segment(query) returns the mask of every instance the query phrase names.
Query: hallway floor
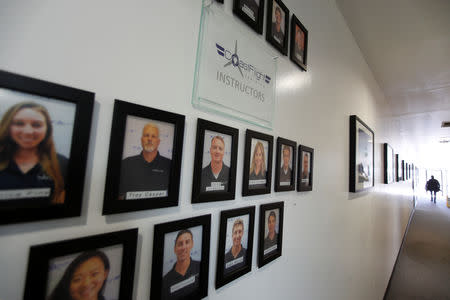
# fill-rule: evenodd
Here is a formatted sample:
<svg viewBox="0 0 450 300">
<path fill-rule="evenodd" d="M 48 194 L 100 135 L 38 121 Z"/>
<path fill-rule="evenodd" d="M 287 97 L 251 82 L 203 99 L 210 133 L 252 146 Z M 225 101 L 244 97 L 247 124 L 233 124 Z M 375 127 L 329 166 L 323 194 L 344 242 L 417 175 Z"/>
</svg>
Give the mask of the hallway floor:
<svg viewBox="0 0 450 300">
<path fill-rule="evenodd" d="M 442 195 L 438 195 L 436 204 L 430 202 L 429 196 L 422 195 L 418 202 L 402 249 L 399 255 L 385 298 L 386 300 L 421 299 L 439 300 L 442 299 L 450 299 L 450 208 L 447 208 L 446 201 Z"/>
</svg>

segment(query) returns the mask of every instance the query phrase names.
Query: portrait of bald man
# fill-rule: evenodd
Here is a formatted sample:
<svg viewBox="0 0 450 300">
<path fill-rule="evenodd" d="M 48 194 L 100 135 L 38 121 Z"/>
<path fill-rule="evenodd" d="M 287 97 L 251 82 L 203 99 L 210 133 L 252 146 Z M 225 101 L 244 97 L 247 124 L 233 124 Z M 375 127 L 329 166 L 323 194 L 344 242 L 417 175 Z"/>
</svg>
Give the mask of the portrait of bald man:
<svg viewBox="0 0 450 300">
<path fill-rule="evenodd" d="M 164 197 L 168 195 L 169 182 L 170 178 L 171 159 L 165 157 L 160 154 L 158 148 L 160 144 L 160 129 L 158 125 L 152 122 L 148 122 L 143 126 L 140 141 L 142 151 L 137 155 L 127 157 L 122 160 L 121 166 L 119 190 L 119 200 L 125 200 L 149 198 Z"/>
</svg>

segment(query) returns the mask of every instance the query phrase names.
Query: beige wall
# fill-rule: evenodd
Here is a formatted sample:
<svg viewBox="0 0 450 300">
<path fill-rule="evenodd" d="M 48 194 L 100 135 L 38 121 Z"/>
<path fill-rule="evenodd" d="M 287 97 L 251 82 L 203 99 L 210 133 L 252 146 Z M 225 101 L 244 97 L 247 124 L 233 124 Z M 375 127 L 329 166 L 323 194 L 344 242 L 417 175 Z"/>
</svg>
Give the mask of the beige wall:
<svg viewBox="0 0 450 300">
<path fill-rule="evenodd" d="M 270 131 L 196 110 L 190 105 L 201 7 L 201 0 L 133 1 L 45 1 L 0 1 L 0 69 L 96 92 L 96 99 L 88 161 L 82 216 L 78 218 L 0 226 L 0 300 L 18 299 L 22 298 L 29 249 L 32 245 L 135 227 L 140 227 L 134 293 L 134 299 L 149 299 L 150 290 L 153 225 L 165 222 L 208 213 L 212 214 L 209 291 L 209 299 L 382 299 L 412 206 L 409 183 L 382 184 L 382 143 L 387 142 L 396 147 L 395 135 L 382 126 L 380 113 L 385 105 L 384 97 L 334 2 L 325 0 L 286 0 L 285 4 L 309 30 L 308 72 L 301 72 L 286 56 L 279 59 L 276 97 L 275 128 Z M 186 115 L 186 123 L 179 207 L 129 213 L 105 217 L 101 215 L 110 131 L 114 99 L 120 99 Z M 220 211 L 255 204 L 259 216 L 259 204 L 285 200 L 285 225 L 282 257 L 260 269 L 256 265 L 256 246 L 253 252 L 252 272 L 218 290 L 214 289 Z M 287 192 L 241 198 L 245 128 L 294 140 L 315 149 L 313 192 Z M 240 128 L 236 200 L 196 205 L 190 203 L 192 182 L 196 121 L 198 117 Z M 376 187 L 368 193 L 348 194 L 349 133 L 348 120 L 350 114 L 356 114 L 375 130 L 376 146 Z M 276 55 L 275 50 L 260 36 L 262 42 Z M 231 1 L 226 1 L 225 10 L 231 13 Z"/>
</svg>

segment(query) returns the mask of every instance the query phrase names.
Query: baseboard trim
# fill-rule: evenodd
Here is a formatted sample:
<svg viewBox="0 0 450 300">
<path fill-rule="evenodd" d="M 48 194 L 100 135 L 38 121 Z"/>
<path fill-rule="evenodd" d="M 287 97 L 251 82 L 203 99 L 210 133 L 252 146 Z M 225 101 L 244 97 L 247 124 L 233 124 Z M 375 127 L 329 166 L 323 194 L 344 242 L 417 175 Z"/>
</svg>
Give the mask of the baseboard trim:
<svg viewBox="0 0 450 300">
<path fill-rule="evenodd" d="M 397 266 L 399 256 L 404 246 L 405 240 L 406 240 L 406 236 L 409 230 L 410 225 L 414 214 L 415 212 L 415 205 L 414 205 L 410 213 L 409 219 L 404 233 L 400 247 L 398 251 L 396 259 L 392 270 L 391 273 L 384 295 L 383 300 L 386 300 L 386 297 L 391 285 L 391 280 Z"/>
</svg>

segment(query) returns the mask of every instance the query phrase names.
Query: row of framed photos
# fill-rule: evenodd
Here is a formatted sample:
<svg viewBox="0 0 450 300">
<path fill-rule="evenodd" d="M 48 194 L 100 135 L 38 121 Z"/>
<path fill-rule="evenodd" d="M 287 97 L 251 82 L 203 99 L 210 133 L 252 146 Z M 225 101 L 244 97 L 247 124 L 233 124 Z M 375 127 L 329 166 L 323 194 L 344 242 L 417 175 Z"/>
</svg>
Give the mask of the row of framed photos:
<svg viewBox="0 0 450 300">
<path fill-rule="evenodd" d="M 282 54 L 287 56 L 288 50 L 289 24 L 289 10 L 281 0 L 268 0 L 267 16 L 266 17 L 266 40 Z M 290 30 L 290 60 L 306 72 L 307 69 L 308 32 L 308 31 L 298 18 L 293 14 L 291 19 Z M 263 30 L 264 10 L 264 0 L 234 0 L 233 5 L 233 13 L 235 14 L 256 32 L 262 34 Z"/>
<path fill-rule="evenodd" d="M 0 71 L 0 206 L 0 224 L 76 216 L 80 216 L 94 98 L 92 93 L 11 73 Z M 104 198 L 103 214 L 109 214 L 174 206 L 178 205 L 185 116 L 123 101 L 115 100 L 114 108 Z M 192 196 L 192 202 L 197 203 L 235 199 L 235 191 L 239 129 L 233 128 L 198 118 Z M 259 132 L 247 130 L 246 134 L 243 185 L 242 196 L 271 193 L 273 137 Z M 312 191 L 314 149 L 300 145 L 297 182 L 295 181 L 297 143 L 280 137 L 277 140 L 277 153 L 275 179 L 275 192 L 296 190 L 303 191 Z"/>
<path fill-rule="evenodd" d="M 411 179 L 413 175 L 412 174 L 415 169 L 414 164 L 406 162 L 400 158 L 399 154 L 394 154 L 394 150 L 388 143 L 384 143 L 383 147 L 384 157 L 384 183 L 389 184 L 394 182 L 405 181 Z"/>
<path fill-rule="evenodd" d="M 374 150 L 375 144 L 374 131 L 361 119 L 355 115 L 351 115 L 350 120 L 350 192 L 357 192 L 369 189 L 374 186 Z M 384 143 L 383 147 L 384 159 L 384 183 L 387 184 L 411 179 L 411 170 L 414 170 L 414 164 L 407 163 L 399 158 L 399 154 L 394 154 L 394 150 L 388 143 Z"/>
<path fill-rule="evenodd" d="M 24 300 L 33 299 L 132 299 L 138 232 L 138 228 L 33 246 L 30 249 L 24 296 Z M 155 225 L 154 231 L 152 273 L 150 299 L 200 299 L 207 296 L 208 288 L 210 244 L 211 214 Z M 255 205 L 236 209 L 222 211 L 220 215 L 220 224 L 215 287 L 219 288 L 251 271 L 252 263 Z M 282 255 L 283 216 L 284 206 L 283 202 L 260 205 L 258 244 L 258 267 L 261 267 Z"/>
</svg>

